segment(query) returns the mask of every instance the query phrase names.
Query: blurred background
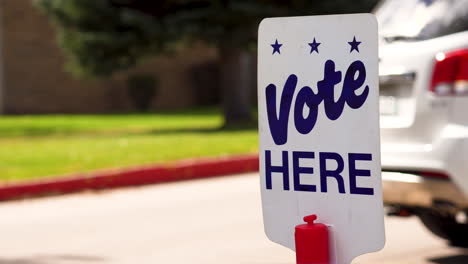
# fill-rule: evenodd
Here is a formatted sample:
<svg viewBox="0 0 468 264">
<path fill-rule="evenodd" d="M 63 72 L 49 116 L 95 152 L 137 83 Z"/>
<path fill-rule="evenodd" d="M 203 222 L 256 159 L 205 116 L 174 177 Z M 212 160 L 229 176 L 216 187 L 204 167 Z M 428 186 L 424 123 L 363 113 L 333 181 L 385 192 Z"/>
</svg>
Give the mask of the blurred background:
<svg viewBox="0 0 468 264">
<path fill-rule="evenodd" d="M 354 263 L 468 264 L 468 198 L 467 161 L 468 151 L 468 122 L 465 114 L 468 104 L 468 0 L 158 0 L 0 0 L 0 201 L 0 250 L 0 264 L 137 263 L 295 263 L 294 253 L 269 242 L 263 233 L 258 177 L 258 151 L 256 66 L 257 31 L 260 21 L 266 17 L 363 13 L 374 12 L 379 22 L 380 107 L 384 200 L 387 210 L 386 222 L 387 244 L 383 251 L 358 258 Z M 231 176 L 178 182 L 174 181 L 220 175 Z M 131 187 L 156 182 L 164 184 Z M 106 190 L 117 186 L 128 186 L 122 189 Z M 215 173 L 206 173 L 209 166 Z"/>
<path fill-rule="evenodd" d="M 258 24 L 263 17 L 308 14 L 323 14 L 357 12 L 369 12 L 377 2 L 373 0 L 347 1 L 193 1 L 101 0 L 1 0 L 0 113 L 0 180 L 5 181 L 77 173 L 96 169 L 121 167 L 196 157 L 257 152 L 256 119 L 256 36 Z"/>
</svg>

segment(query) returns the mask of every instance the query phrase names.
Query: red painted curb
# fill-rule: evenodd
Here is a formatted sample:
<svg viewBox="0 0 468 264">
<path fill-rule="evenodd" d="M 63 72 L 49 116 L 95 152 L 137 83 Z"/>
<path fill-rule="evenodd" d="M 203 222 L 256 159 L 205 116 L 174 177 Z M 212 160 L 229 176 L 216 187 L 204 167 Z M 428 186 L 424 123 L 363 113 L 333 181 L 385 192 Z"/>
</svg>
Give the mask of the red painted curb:
<svg viewBox="0 0 468 264">
<path fill-rule="evenodd" d="M 96 190 L 120 187 L 160 183 L 193 179 L 206 178 L 224 175 L 259 171 L 259 165 L 258 155 L 244 155 L 210 159 L 200 159 L 186 160 L 167 165 L 159 165 L 128 169 L 109 171 L 104 171 L 83 175 L 72 176 L 66 179 L 55 179 L 0 186 L 0 201 L 51 194 L 59 194 L 70 193 L 85 190 Z"/>
</svg>

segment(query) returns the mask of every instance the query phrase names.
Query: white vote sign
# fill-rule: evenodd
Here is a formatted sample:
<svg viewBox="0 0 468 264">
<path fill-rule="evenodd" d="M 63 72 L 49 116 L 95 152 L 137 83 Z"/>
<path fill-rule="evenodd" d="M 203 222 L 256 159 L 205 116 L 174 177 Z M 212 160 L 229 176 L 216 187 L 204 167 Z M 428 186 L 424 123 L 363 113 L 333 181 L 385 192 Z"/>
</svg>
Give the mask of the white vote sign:
<svg viewBox="0 0 468 264">
<path fill-rule="evenodd" d="M 378 48 L 377 25 L 375 17 L 369 14 L 273 18 L 263 20 L 259 28 L 258 53 L 258 103 L 260 142 L 260 169 L 262 201 L 265 231 L 270 240 L 295 250 L 294 234 L 295 226 L 302 223 L 305 215 L 317 214 L 319 222 L 329 225 L 333 263 L 346 264 L 359 255 L 381 249 L 384 245 L 384 231 L 380 157 L 378 88 Z"/>
</svg>

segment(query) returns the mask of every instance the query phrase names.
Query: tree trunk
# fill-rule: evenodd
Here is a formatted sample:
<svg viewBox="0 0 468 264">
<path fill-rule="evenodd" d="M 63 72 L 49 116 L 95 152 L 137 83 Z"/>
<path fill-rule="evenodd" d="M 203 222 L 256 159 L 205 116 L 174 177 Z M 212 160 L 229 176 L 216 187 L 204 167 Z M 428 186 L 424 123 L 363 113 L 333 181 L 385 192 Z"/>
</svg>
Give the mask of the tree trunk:
<svg viewBox="0 0 468 264">
<path fill-rule="evenodd" d="M 248 52 L 238 47 L 235 47 L 235 41 L 225 41 L 220 48 L 221 87 L 222 91 L 221 96 L 225 122 L 223 126 L 228 127 L 243 126 L 251 124 L 253 120 L 251 110 L 252 81 L 253 75 L 252 70 L 254 70 L 255 65 L 253 65 L 251 57 Z"/>
</svg>

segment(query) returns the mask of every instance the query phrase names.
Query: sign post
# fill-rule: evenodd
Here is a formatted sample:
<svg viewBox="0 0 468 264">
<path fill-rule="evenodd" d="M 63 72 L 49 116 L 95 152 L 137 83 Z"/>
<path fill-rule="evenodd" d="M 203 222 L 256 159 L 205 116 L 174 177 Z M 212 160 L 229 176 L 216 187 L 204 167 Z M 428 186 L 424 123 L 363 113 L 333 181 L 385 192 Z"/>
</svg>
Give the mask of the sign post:
<svg viewBox="0 0 468 264">
<path fill-rule="evenodd" d="M 375 17 L 369 14 L 276 18 L 269 18 L 262 21 L 259 28 L 258 51 L 258 107 L 259 117 L 261 193 L 265 232 L 269 239 L 293 250 L 323 254 L 314 244 L 296 246 L 295 235 L 296 226 L 304 223 L 303 218 L 310 215 L 317 215 L 317 222 L 327 226 L 329 248 L 329 264 L 347 264 L 361 254 L 380 250 L 385 244 L 381 178 L 378 93 L 378 48 L 377 25 Z M 315 229 L 314 225 L 300 227 Z M 314 222 L 310 216 L 305 221 Z"/>
</svg>

